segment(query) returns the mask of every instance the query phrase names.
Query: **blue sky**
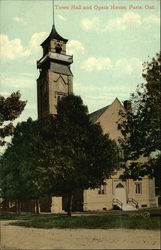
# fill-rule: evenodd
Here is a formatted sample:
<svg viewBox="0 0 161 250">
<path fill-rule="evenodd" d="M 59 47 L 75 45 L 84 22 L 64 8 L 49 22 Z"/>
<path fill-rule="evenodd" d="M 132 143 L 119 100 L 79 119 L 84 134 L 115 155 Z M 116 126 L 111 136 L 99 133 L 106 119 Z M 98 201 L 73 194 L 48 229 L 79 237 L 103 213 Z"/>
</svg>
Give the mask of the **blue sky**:
<svg viewBox="0 0 161 250">
<path fill-rule="evenodd" d="M 151 59 L 158 52 L 160 47 L 159 18 L 159 0 L 142 0 L 138 1 L 134 0 L 105 0 L 87 1 L 71 0 L 65 1 L 59 0 L 55 0 L 55 22 L 58 33 L 65 38 L 70 39 L 67 46 L 68 54 L 73 54 L 74 58 L 74 62 L 72 66 L 74 93 L 81 96 L 91 112 L 109 104 L 117 97 L 122 101 L 129 98 L 129 94 L 135 90 L 137 84 L 143 81 L 141 75 L 143 62 Z M 0 0 L 0 53 L 1 57 L 0 66 L 0 91 L 2 95 L 6 96 L 15 91 L 20 90 L 23 99 L 28 101 L 25 109 L 18 121 L 25 120 L 30 116 L 34 119 L 37 119 L 37 102 L 36 83 L 39 73 L 36 67 L 36 60 L 40 59 L 42 55 L 40 44 L 50 33 L 52 25 L 52 1 L 48 0 Z M 70 9 L 73 5 L 78 7 L 78 9 Z"/>
</svg>

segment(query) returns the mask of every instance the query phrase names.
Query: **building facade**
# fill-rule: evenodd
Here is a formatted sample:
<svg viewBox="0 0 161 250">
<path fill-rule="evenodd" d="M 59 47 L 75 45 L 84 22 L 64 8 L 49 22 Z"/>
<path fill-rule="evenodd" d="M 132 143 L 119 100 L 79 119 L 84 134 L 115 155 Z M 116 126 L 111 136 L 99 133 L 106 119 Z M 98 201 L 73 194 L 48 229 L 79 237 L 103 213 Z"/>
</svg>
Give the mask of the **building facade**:
<svg viewBox="0 0 161 250">
<path fill-rule="evenodd" d="M 125 210 L 136 210 L 137 208 L 141 208 L 158 207 L 158 199 L 155 195 L 155 180 L 145 177 L 141 180 L 137 181 L 130 179 L 124 181 L 119 178 L 122 173 L 121 167 L 120 165 L 120 170 L 114 173 L 114 174 L 109 180 L 105 180 L 105 184 L 98 189 L 90 190 L 84 190 L 84 198 L 83 209 L 84 211 L 101 210 L 108 210 L 116 207 Z M 116 98 L 112 104 L 92 113 L 90 116 L 91 121 L 95 123 L 99 123 L 102 128 L 104 133 L 108 133 L 110 138 L 116 141 L 118 145 L 119 141 L 122 137 L 120 130 L 118 130 L 118 122 L 120 119 L 120 110 L 125 111 L 127 107 L 128 102 L 125 102 L 125 106 L 122 105 L 120 101 Z M 139 160 L 145 160 L 144 158 Z M 123 161 L 122 164 L 126 164 Z"/>
</svg>

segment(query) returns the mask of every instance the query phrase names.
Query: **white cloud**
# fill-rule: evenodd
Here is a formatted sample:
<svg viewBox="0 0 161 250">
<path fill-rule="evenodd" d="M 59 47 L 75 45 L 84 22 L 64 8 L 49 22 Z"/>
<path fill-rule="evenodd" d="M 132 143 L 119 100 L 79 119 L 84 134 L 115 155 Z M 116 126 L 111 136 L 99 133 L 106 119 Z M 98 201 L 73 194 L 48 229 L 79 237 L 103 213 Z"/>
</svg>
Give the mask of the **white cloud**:
<svg viewBox="0 0 161 250">
<path fill-rule="evenodd" d="M 36 81 L 36 77 L 33 75 L 20 74 L 16 75 L 6 74 L 0 74 L 0 77 L 2 86 L 4 86 L 8 89 L 12 89 L 12 91 L 16 91 L 20 89 L 33 89 L 34 86 Z"/>
<path fill-rule="evenodd" d="M 125 74 L 129 75 L 135 72 L 140 73 L 141 75 L 142 69 L 142 65 L 141 61 L 137 58 L 133 58 L 129 59 L 125 58 L 120 58 L 122 59 L 117 60 L 114 67 L 114 72 L 115 70 L 117 74 L 115 75 L 119 76 L 123 74 Z"/>
<path fill-rule="evenodd" d="M 26 64 L 31 65 L 35 65 L 33 66 L 37 65 L 35 57 L 33 58 L 29 58 L 29 60 L 26 60 Z"/>
<path fill-rule="evenodd" d="M 121 95 L 121 96 L 127 94 L 127 93 L 129 94 L 134 87 L 134 90 L 136 86 L 135 84 L 131 86 L 131 85 L 125 83 L 125 84 L 121 86 L 118 84 L 111 84 L 110 82 L 104 83 L 100 89 L 100 85 L 88 82 L 88 84 L 86 83 L 75 83 L 74 88 L 75 86 L 75 90 L 77 93 L 78 94 L 86 96 L 90 96 L 90 98 L 98 99 L 102 98 L 104 99 L 108 99 L 108 95 L 110 95 L 114 98 Z"/>
<path fill-rule="evenodd" d="M 90 57 L 85 61 L 84 61 L 82 65 L 82 69 L 84 69 L 84 70 L 89 72 L 95 70 L 99 71 L 104 70 L 106 70 L 110 69 L 112 65 L 111 66 L 111 62 L 110 58 L 106 57 L 102 57 L 98 58 L 94 57 Z"/>
<path fill-rule="evenodd" d="M 81 21 L 81 25 L 83 29 L 87 31 L 92 30 L 100 31 L 101 27 L 101 22 L 99 18 L 97 17 L 95 17 L 91 19 L 85 18 Z"/>
<path fill-rule="evenodd" d="M 136 86 L 136 84 L 126 84 L 126 83 L 121 85 L 119 84 L 111 84 L 108 80 L 107 83 L 101 86 L 95 83 L 87 82 L 89 83 L 82 83 L 84 82 L 79 83 L 75 83 L 74 88 L 74 90 L 75 94 L 80 95 L 82 98 L 85 104 L 88 105 L 89 111 L 90 112 L 97 110 L 103 107 L 112 103 L 117 96 L 121 102 L 122 101 L 129 98 L 131 92 L 135 90 Z"/>
<path fill-rule="evenodd" d="M 117 60 L 118 61 L 112 63 L 110 59 L 111 58 L 105 57 L 96 58 L 94 57 L 89 57 L 88 59 L 84 61 L 81 68 L 88 72 L 91 72 L 95 70 L 98 71 L 107 70 L 111 69 L 109 70 L 114 73 L 115 76 L 120 77 L 120 75 L 130 75 L 133 73 L 141 74 L 142 70 L 142 62 L 137 58 L 129 58 L 131 59 L 125 58 L 121 58 Z"/>
<path fill-rule="evenodd" d="M 28 57 L 30 55 L 30 51 L 28 49 L 24 49 L 20 39 L 18 38 L 12 39 L 14 40 L 9 40 L 8 36 L 4 34 L 0 34 L 0 49 L 1 59 L 3 60 L 10 59 L 8 60 L 13 60 L 17 58 L 24 57 Z"/>
<path fill-rule="evenodd" d="M 37 52 L 40 48 L 40 45 L 47 36 L 47 32 L 42 32 L 38 33 L 34 33 L 31 38 L 29 44 L 30 48 L 35 51 L 36 50 Z"/>
<path fill-rule="evenodd" d="M 17 16 L 16 16 L 12 18 L 14 20 L 12 21 L 19 22 L 23 22 L 23 19 Z"/>
<path fill-rule="evenodd" d="M 39 33 L 34 33 L 31 38 L 28 44 L 27 48 L 24 48 L 21 42 L 21 39 L 17 38 L 13 39 L 14 40 L 9 40 L 8 36 L 5 34 L 0 34 L 0 50 L 1 58 L 3 61 L 6 60 L 13 60 L 24 57 L 29 57 L 34 52 L 38 52 L 40 49 L 40 45 L 47 36 L 47 33 L 45 32 L 41 32 Z"/>
<path fill-rule="evenodd" d="M 59 20 L 64 21 L 64 22 L 68 20 L 63 16 L 59 14 L 57 16 Z"/>
<path fill-rule="evenodd" d="M 102 22 L 98 17 L 91 18 L 93 19 L 86 18 L 82 19 L 81 23 L 81 27 L 86 31 L 93 30 L 100 33 L 103 32 L 119 30 L 124 31 L 132 27 L 138 28 L 139 27 L 145 27 L 145 24 L 149 24 L 148 29 L 150 25 L 157 25 L 160 23 L 160 19 L 159 16 L 152 14 L 154 15 L 147 15 L 147 16 L 143 18 L 137 13 L 132 12 L 128 12 L 119 17 L 108 19 L 110 20 L 106 22 Z"/>
<path fill-rule="evenodd" d="M 74 55 L 74 57 L 80 56 L 80 54 L 84 54 L 85 49 L 81 42 L 77 40 L 70 40 L 67 44 L 67 53 L 70 54 Z"/>
<path fill-rule="evenodd" d="M 10 94 L 9 92 L 2 92 L 1 91 L 0 96 L 8 97 Z"/>
<path fill-rule="evenodd" d="M 143 22 L 146 26 L 147 24 L 151 26 L 154 24 L 156 25 L 160 25 L 160 17 L 153 14 L 151 15 L 150 15 L 144 18 L 143 21 Z"/>
<path fill-rule="evenodd" d="M 141 16 L 139 14 L 133 13 L 127 13 L 125 14 L 121 17 L 114 18 L 108 21 L 108 22 L 105 28 L 105 32 L 107 30 L 117 30 L 115 29 L 121 30 L 125 30 L 132 25 L 135 27 L 137 27 L 141 25 L 142 24 L 141 20 Z"/>
</svg>

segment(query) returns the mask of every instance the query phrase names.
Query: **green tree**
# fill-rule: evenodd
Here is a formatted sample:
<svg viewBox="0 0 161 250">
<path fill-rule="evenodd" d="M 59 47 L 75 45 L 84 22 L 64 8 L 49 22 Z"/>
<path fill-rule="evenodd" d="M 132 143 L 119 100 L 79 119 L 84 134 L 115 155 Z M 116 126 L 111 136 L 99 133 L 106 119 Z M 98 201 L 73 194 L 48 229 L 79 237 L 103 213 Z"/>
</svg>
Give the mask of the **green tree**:
<svg viewBox="0 0 161 250">
<path fill-rule="evenodd" d="M 151 62 L 147 62 L 143 64 L 143 73 L 142 75 L 145 81 L 145 82 L 137 87 L 136 92 L 131 95 L 130 101 L 131 105 L 122 116 L 123 120 L 120 122 L 119 126 L 124 137 L 124 142 L 122 146 L 124 150 L 125 160 L 132 162 L 125 169 L 124 178 L 130 178 L 137 179 L 147 175 L 151 177 L 156 176 L 156 182 L 160 183 L 158 176 L 159 172 L 161 175 L 160 164 L 158 164 L 161 154 L 161 141 L 160 143 L 161 133 L 160 127 L 161 121 L 161 73 L 160 69 L 161 59 L 161 53 L 157 53 L 155 58 L 153 58 Z M 145 157 L 145 161 L 141 162 L 139 161 L 140 157 Z"/>
<path fill-rule="evenodd" d="M 109 139 L 108 135 L 103 135 L 100 125 L 93 124 L 89 121 L 89 117 L 87 107 L 83 103 L 80 97 L 72 95 L 69 95 L 60 101 L 57 108 L 57 117 L 52 116 L 42 121 L 42 134 L 43 138 L 41 148 L 43 153 L 40 166 L 40 170 L 42 181 L 45 184 L 44 189 L 52 195 L 66 195 L 68 199 L 67 205 L 68 215 L 71 215 L 72 199 L 74 191 L 78 189 L 86 189 L 99 187 L 103 183 L 105 179 L 109 178 L 110 176 L 116 168 L 117 164 L 117 150 L 115 142 Z"/>
<path fill-rule="evenodd" d="M 21 113 L 23 111 L 26 104 L 26 101 L 24 101 L 20 100 L 21 96 L 22 95 L 18 92 L 14 92 L 16 93 L 12 93 L 9 97 L 6 98 L 0 95 L 0 146 L 2 146 L 6 143 L 5 142 L 4 138 L 13 134 L 14 128 L 12 121 L 14 121 Z M 9 123 L 6 126 L 6 122 L 11 122 Z M 4 124 L 5 122 L 5 126 Z"/>
<path fill-rule="evenodd" d="M 37 178 L 36 172 L 38 165 L 38 159 L 39 154 L 38 150 L 35 146 L 38 135 L 38 122 L 33 122 L 30 117 L 26 122 L 18 123 L 14 131 L 12 141 L 9 145 L 2 157 L 0 161 L 0 186 L 2 190 L 2 195 L 5 200 L 13 201 L 17 200 L 17 212 L 20 212 L 20 205 L 21 201 L 26 200 L 35 199 L 36 207 L 38 213 L 38 206 L 37 201 L 40 195 L 40 187 Z"/>
</svg>

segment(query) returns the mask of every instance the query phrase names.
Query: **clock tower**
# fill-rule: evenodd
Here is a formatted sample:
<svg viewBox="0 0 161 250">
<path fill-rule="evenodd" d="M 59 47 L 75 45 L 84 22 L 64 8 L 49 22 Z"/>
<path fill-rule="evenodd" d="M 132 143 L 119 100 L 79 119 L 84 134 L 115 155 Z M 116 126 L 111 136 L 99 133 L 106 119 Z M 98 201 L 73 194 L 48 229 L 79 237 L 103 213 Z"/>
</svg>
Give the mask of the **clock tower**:
<svg viewBox="0 0 161 250">
<path fill-rule="evenodd" d="M 73 56 L 66 54 L 66 44 L 68 40 L 60 36 L 56 30 L 55 25 L 53 25 L 50 35 L 47 38 L 41 45 L 43 49 L 43 55 L 41 59 L 37 63 L 37 67 L 40 72 L 39 78 L 37 80 L 37 87 L 38 109 L 38 119 L 41 119 L 46 116 L 50 114 L 57 115 L 57 105 L 61 98 L 68 95 L 73 93 L 73 82 L 72 80 L 73 76 L 69 66 L 73 63 Z"/>
</svg>

